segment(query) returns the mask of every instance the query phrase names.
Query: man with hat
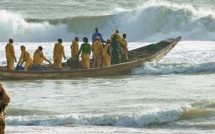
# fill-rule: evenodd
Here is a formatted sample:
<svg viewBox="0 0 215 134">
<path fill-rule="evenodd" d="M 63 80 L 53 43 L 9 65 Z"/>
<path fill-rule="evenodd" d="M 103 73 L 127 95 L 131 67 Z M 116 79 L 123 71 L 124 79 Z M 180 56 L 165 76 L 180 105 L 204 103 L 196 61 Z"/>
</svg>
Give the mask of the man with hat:
<svg viewBox="0 0 215 134">
<path fill-rule="evenodd" d="M 39 46 L 38 49 L 35 50 L 33 58 L 34 59 L 33 62 L 33 66 L 34 70 L 42 70 L 42 65 L 44 59 L 46 61 L 49 62 L 50 65 L 52 63 L 44 56 L 42 51 L 43 49 L 43 47 L 41 46 Z"/>
<path fill-rule="evenodd" d="M 116 34 L 117 37 L 117 41 L 120 42 L 121 40 L 121 36 L 119 32 L 119 29 L 116 29 L 116 32 L 111 35 L 111 41 L 113 39 Z"/>
<path fill-rule="evenodd" d="M 7 65 L 8 70 L 14 70 L 14 60 L 16 63 L 16 59 L 13 43 L 13 39 L 9 39 L 9 43 L 6 45 L 5 49 L 6 53 Z"/>
</svg>

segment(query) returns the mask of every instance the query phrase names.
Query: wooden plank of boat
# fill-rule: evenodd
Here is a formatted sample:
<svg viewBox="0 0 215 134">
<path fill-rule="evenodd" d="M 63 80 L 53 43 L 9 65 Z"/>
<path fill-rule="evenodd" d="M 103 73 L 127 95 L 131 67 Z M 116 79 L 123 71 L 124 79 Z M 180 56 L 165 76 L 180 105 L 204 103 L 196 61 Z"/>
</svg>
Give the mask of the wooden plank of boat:
<svg viewBox="0 0 215 134">
<path fill-rule="evenodd" d="M 159 43 L 149 45 L 142 47 L 129 51 L 130 59 L 126 62 L 118 64 L 116 64 L 106 67 L 99 68 L 81 69 L 71 69 L 67 67 L 61 70 L 54 70 L 52 69 L 39 71 L 31 70 L 27 71 L 9 70 L 0 70 L 0 78 L 3 79 L 61 79 L 68 78 L 89 77 L 96 77 L 101 76 L 118 74 L 122 73 L 127 72 L 135 68 L 142 66 L 144 63 L 154 61 L 158 61 L 164 57 L 170 50 L 174 48 L 174 47 L 181 39 L 180 35 L 179 37 L 178 37 L 174 39 L 168 39 L 163 41 L 157 42 Z"/>
</svg>

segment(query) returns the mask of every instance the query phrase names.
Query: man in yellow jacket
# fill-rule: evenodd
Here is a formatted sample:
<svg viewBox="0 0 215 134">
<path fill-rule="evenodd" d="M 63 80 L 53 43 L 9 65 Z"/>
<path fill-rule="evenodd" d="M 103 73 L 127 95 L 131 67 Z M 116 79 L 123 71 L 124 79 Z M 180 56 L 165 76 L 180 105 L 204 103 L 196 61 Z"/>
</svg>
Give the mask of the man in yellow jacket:
<svg viewBox="0 0 215 134">
<path fill-rule="evenodd" d="M 127 45 L 126 34 L 123 34 L 123 38 L 121 40 L 121 44 L 120 42 L 122 50 L 121 62 L 124 62 L 128 60 L 128 50 Z"/>
<path fill-rule="evenodd" d="M 53 55 L 54 53 L 53 57 L 54 61 L 54 68 L 57 69 L 62 69 L 62 58 L 63 56 L 65 61 L 66 59 L 66 58 L 64 50 L 64 46 L 62 44 L 62 39 L 58 39 L 58 43 L 55 43 L 54 50 Z"/>
<path fill-rule="evenodd" d="M 21 55 L 17 66 L 21 65 L 25 62 L 26 62 L 24 68 L 25 71 L 32 67 L 33 61 L 32 57 L 30 56 L 29 52 L 26 51 L 26 47 L 22 45 L 21 48 L 21 52 L 22 50 Z"/>
<path fill-rule="evenodd" d="M 117 36 L 117 40 L 118 42 L 121 41 L 121 36 L 119 32 L 119 29 L 116 29 L 116 32 L 111 35 L 111 41 L 113 39 L 115 35 Z"/>
<path fill-rule="evenodd" d="M 43 49 L 40 45 L 37 50 L 36 48 L 36 52 L 35 50 L 33 58 L 34 59 L 33 62 L 33 66 L 34 70 L 42 70 L 42 65 L 44 59 L 46 61 L 49 62 L 50 65 L 52 63 L 44 56 L 42 51 Z"/>
<path fill-rule="evenodd" d="M 104 46 L 102 51 L 103 61 L 102 65 L 103 67 L 108 66 L 112 65 L 111 64 L 111 51 L 110 40 L 109 38 L 106 42 L 105 46 Z"/>
<path fill-rule="evenodd" d="M 71 47 L 71 56 L 72 58 L 76 58 L 78 53 L 79 47 L 79 43 L 78 45 L 79 38 L 76 36 L 74 40 L 73 39 L 70 49 Z"/>
<path fill-rule="evenodd" d="M 13 70 L 14 68 L 14 60 L 16 63 L 16 59 L 13 43 L 13 39 L 9 39 L 9 43 L 6 45 L 5 49 L 6 53 L 7 65 L 8 70 Z"/>
<path fill-rule="evenodd" d="M 94 54 L 94 66 L 95 68 L 100 67 L 101 67 L 102 59 L 102 54 L 103 46 L 101 40 L 100 42 L 100 37 L 98 36 L 97 35 L 96 39 L 92 45 L 92 51 Z"/>
<path fill-rule="evenodd" d="M 4 88 L 0 82 L 0 134 L 4 134 L 5 132 L 4 133 L 5 127 L 5 114 L 6 110 L 5 109 L 8 105 L 10 101 L 10 98 L 7 92 Z"/>
</svg>

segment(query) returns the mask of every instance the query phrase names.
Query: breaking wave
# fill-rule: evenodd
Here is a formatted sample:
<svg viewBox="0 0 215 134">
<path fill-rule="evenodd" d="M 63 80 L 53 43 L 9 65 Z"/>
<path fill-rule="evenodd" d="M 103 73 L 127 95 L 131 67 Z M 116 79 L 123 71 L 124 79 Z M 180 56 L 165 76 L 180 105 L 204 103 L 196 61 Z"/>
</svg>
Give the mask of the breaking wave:
<svg viewBox="0 0 215 134">
<path fill-rule="evenodd" d="M 165 38 L 174 37 L 181 35 L 184 40 L 215 40 L 215 15 L 213 11 L 205 10 L 196 8 L 191 5 L 184 5 L 174 4 L 166 2 L 146 2 L 141 6 L 131 10 L 127 10 L 119 11 L 114 14 L 99 16 L 80 16 L 64 18 L 54 19 L 46 19 L 46 20 L 38 18 L 36 19 L 32 19 L 24 18 L 22 15 L 4 10 L 0 10 L 0 29 L 1 33 L 5 33 L 0 36 L 0 41 L 7 41 L 11 37 L 16 39 L 16 41 L 28 41 L 35 42 L 54 41 L 60 37 L 66 41 L 70 41 L 75 35 L 91 37 L 95 27 L 99 27 L 100 31 L 106 39 L 110 37 L 110 34 L 114 32 L 116 28 L 119 28 L 121 33 L 128 33 L 128 40 L 132 42 L 135 41 L 152 41 Z"/>
<path fill-rule="evenodd" d="M 156 75 L 163 74 L 189 74 L 204 73 L 215 72 L 215 62 L 207 62 L 203 63 L 147 63 L 141 67 L 133 70 L 132 73 L 133 75 L 150 74 L 158 74 Z"/>
<path fill-rule="evenodd" d="M 157 127 L 161 127 L 165 125 L 169 126 L 182 127 L 210 127 L 214 129 L 214 123 L 210 121 L 215 119 L 214 109 L 211 110 L 210 103 L 196 102 L 196 103 L 189 105 L 184 106 L 179 108 L 158 110 L 156 111 L 125 114 L 74 114 L 76 113 L 70 114 L 47 114 L 44 110 L 44 115 L 38 111 L 26 114 L 19 113 L 13 114 L 12 110 L 8 111 L 7 121 L 7 125 L 12 126 L 73 126 L 77 125 L 100 126 L 106 126 L 129 127 L 138 128 Z M 194 122 L 198 119 L 198 123 Z M 25 109 L 20 111 L 26 111 Z"/>
<path fill-rule="evenodd" d="M 183 112 L 183 110 L 179 108 L 180 109 L 162 110 L 149 113 L 128 114 L 123 115 L 115 114 L 90 114 L 84 115 L 78 114 L 58 115 L 44 115 L 14 116 L 10 116 L 7 117 L 7 121 L 8 125 L 29 126 L 29 125 L 36 126 L 41 126 L 39 125 L 46 126 L 55 126 L 76 125 L 81 125 L 102 126 L 114 126 L 135 127 L 145 127 L 149 125 L 158 125 L 164 123 L 166 123 L 178 120 L 182 116 Z M 8 112 L 8 116 L 11 113 L 9 112 Z"/>
</svg>

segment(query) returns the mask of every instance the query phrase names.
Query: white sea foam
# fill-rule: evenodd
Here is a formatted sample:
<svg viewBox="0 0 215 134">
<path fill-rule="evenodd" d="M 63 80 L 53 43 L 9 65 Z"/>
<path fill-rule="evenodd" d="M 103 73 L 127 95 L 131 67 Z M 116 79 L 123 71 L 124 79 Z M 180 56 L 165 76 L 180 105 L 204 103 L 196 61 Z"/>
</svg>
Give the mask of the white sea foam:
<svg viewBox="0 0 215 134">
<path fill-rule="evenodd" d="M 121 33 L 128 33 L 128 41 L 151 41 L 164 38 L 175 37 L 181 35 L 184 40 L 215 40 L 214 30 L 215 24 L 215 13 L 211 10 L 207 10 L 199 8 L 196 8 L 191 5 L 184 5 L 174 4 L 166 2 L 152 2 L 150 1 L 137 8 L 133 9 L 126 10 L 119 7 L 115 8 L 116 13 L 102 16 L 79 16 L 68 18 L 64 18 L 41 20 L 40 18 L 36 19 L 25 19 L 22 15 L 4 10 L 0 10 L 0 17 L 2 18 L 0 21 L 0 29 L 1 33 L 4 33 L 0 38 L 1 41 L 5 41 L 10 37 L 14 38 L 18 41 L 31 41 L 35 42 L 42 41 L 53 41 L 60 37 L 67 41 L 70 41 L 72 37 L 78 34 L 80 36 L 86 36 L 90 38 L 93 32 L 95 27 L 99 27 L 105 38 L 109 38 L 116 28 L 119 28 Z"/>
<path fill-rule="evenodd" d="M 103 126 L 114 126 L 135 127 L 142 127 L 154 124 L 160 124 L 174 121 L 179 120 L 183 113 L 183 110 L 179 108 L 180 109 L 161 110 L 148 113 L 139 113 L 127 115 L 120 115 L 100 114 L 95 114 L 82 115 L 78 114 L 66 115 L 60 115 L 40 116 L 34 115 L 33 117 L 32 115 L 26 116 L 11 116 L 7 117 L 7 121 L 8 125 L 12 126 L 15 125 L 19 126 L 22 125 L 26 126 L 27 125 L 36 126 L 40 125 L 45 126 L 55 126 L 76 125 L 82 125 Z"/>
</svg>

